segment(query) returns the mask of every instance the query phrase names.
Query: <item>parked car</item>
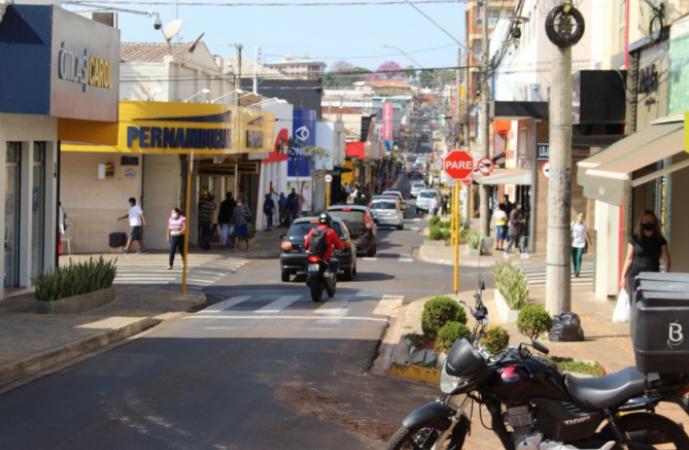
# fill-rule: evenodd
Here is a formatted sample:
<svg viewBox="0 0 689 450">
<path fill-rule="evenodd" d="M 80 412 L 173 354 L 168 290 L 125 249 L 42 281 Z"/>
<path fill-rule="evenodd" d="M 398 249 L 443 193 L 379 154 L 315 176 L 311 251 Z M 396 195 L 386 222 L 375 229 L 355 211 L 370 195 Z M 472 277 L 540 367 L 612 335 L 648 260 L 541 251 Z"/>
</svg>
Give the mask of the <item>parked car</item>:
<svg viewBox="0 0 689 450">
<path fill-rule="evenodd" d="M 396 196 L 400 201 L 401 206 L 401 210 L 404 211 L 406 210 L 406 202 L 403 195 L 401 191 L 397 190 L 387 190 L 382 193 L 383 196 L 389 195 L 387 196 Z"/>
<path fill-rule="evenodd" d="M 401 203 L 398 196 L 392 195 L 375 195 L 371 197 L 368 207 L 370 208 L 373 202 L 377 200 L 391 200 L 396 202 L 401 211 Z"/>
<path fill-rule="evenodd" d="M 438 191 L 434 189 L 425 189 L 420 192 L 417 197 L 416 202 L 416 213 L 425 212 L 430 212 L 431 204 L 434 198 L 438 198 Z"/>
<path fill-rule="evenodd" d="M 307 266 L 307 255 L 304 245 L 305 238 L 311 229 L 318 226 L 318 217 L 297 218 L 289 228 L 287 234 L 282 237 L 280 260 L 281 278 L 282 282 L 289 282 L 291 275 L 305 274 Z M 341 240 L 350 244 L 344 249 L 336 251 L 332 257 L 339 262 L 338 273 L 346 282 L 352 280 L 356 275 L 357 266 L 356 255 L 356 245 L 344 221 L 333 216 L 332 227 L 337 233 Z"/>
<path fill-rule="evenodd" d="M 372 201 L 370 208 L 372 214 L 375 222 L 380 226 L 393 226 L 400 230 L 404 229 L 404 215 L 399 206 L 399 204 L 395 199 L 389 198 L 391 199 L 380 199 Z"/>
<path fill-rule="evenodd" d="M 414 198 L 416 198 L 421 191 L 427 188 L 426 184 L 422 181 L 415 181 L 411 183 L 410 196 Z"/>
<path fill-rule="evenodd" d="M 334 205 L 328 208 L 328 212 L 332 217 L 336 217 L 344 221 L 353 239 L 356 243 L 357 250 L 360 254 L 368 256 L 374 256 L 377 252 L 377 228 L 372 215 L 368 207 L 359 205 Z"/>
</svg>

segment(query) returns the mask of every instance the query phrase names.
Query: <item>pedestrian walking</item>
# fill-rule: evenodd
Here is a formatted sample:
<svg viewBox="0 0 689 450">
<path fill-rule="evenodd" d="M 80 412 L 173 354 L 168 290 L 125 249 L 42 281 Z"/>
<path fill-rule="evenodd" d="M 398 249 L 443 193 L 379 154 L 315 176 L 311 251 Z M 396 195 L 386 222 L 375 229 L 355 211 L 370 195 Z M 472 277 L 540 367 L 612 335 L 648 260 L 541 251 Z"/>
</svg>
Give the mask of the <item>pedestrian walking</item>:
<svg viewBox="0 0 689 450">
<path fill-rule="evenodd" d="M 232 234 L 231 220 L 234 209 L 236 205 L 236 201 L 234 200 L 232 192 L 226 192 L 226 199 L 221 203 L 218 215 L 218 223 L 220 227 L 221 241 L 222 246 L 227 247 L 230 242 L 230 238 Z"/>
<path fill-rule="evenodd" d="M 287 197 L 285 195 L 282 191 L 279 196 L 278 203 L 280 222 L 280 226 L 287 227 L 289 218 Z"/>
<path fill-rule="evenodd" d="M 288 211 L 289 215 L 288 220 L 290 226 L 295 219 L 299 217 L 299 213 L 300 205 L 299 197 L 295 189 L 293 188 L 287 199 L 288 205 Z"/>
<path fill-rule="evenodd" d="M 243 200 L 239 199 L 233 213 L 232 220 L 232 224 L 234 228 L 233 237 L 235 249 L 239 249 L 239 241 L 244 241 L 246 245 L 246 251 L 249 251 L 249 238 L 248 221 L 251 216 L 251 212 L 248 207 L 244 204 Z"/>
<path fill-rule="evenodd" d="M 166 232 L 167 241 L 169 245 L 169 270 L 173 269 L 174 260 L 177 252 L 184 258 L 184 241 L 187 229 L 186 219 L 179 208 L 175 208 L 171 211 Z"/>
<path fill-rule="evenodd" d="M 508 236 L 508 216 L 504 209 L 504 204 L 498 204 L 496 210 L 494 214 L 496 229 L 496 250 L 501 251 L 505 250 L 505 241 Z"/>
<path fill-rule="evenodd" d="M 435 195 L 431 200 L 430 207 L 430 211 L 432 216 L 437 216 L 439 208 L 439 200 L 437 195 Z"/>
<path fill-rule="evenodd" d="M 441 216 L 446 217 L 447 217 L 449 210 L 449 197 L 447 193 L 443 193 L 441 199 L 442 197 L 441 204 Z"/>
<path fill-rule="evenodd" d="M 273 225 L 273 217 L 275 206 L 275 204 L 270 193 L 266 193 L 263 205 L 263 211 L 266 217 L 266 231 L 272 231 Z"/>
<path fill-rule="evenodd" d="M 503 205 L 503 209 L 507 215 L 509 217 L 512 211 L 515 207 L 515 205 L 514 204 L 510 202 L 508 194 L 504 194 L 503 197 L 503 201 L 501 204 Z"/>
<path fill-rule="evenodd" d="M 584 213 L 578 213 L 576 220 L 572 223 L 571 230 L 571 235 L 572 241 L 571 245 L 574 276 L 578 278 L 580 275 L 582 264 L 583 255 L 591 243 L 588 232 L 588 228 L 584 221 Z"/>
<path fill-rule="evenodd" d="M 630 297 L 632 293 L 634 278 L 641 272 L 660 272 L 660 261 L 662 257 L 665 272 L 670 272 L 671 268 L 671 259 L 667 243 L 660 230 L 658 219 L 654 212 L 650 210 L 645 210 L 640 217 L 638 224 L 638 231 L 633 235 L 628 244 L 627 249 L 627 253 L 620 280 L 620 289 L 626 289 Z"/>
<path fill-rule="evenodd" d="M 519 248 L 520 255 L 523 259 L 527 257 L 524 247 L 524 234 L 526 219 L 523 212 L 521 203 L 516 203 L 509 215 L 508 228 L 508 243 L 504 253 L 504 258 L 508 259 L 512 248 L 516 244 Z"/>
<path fill-rule="evenodd" d="M 58 213 L 58 256 L 61 256 L 63 253 L 63 246 L 62 242 L 65 236 L 66 230 L 66 214 L 61 202 L 59 202 Z"/>
<path fill-rule="evenodd" d="M 132 243 L 136 241 L 139 247 L 138 252 L 141 253 L 145 252 L 143 237 L 143 228 L 148 226 L 143 210 L 138 206 L 134 197 L 130 197 L 128 200 L 130 206 L 128 214 L 118 217 L 118 220 L 128 220 L 130 226 L 129 237 L 123 251 L 126 254 L 130 252 Z"/>
<path fill-rule="evenodd" d="M 215 214 L 216 207 L 207 191 L 203 191 L 201 197 L 198 207 L 198 213 L 200 233 L 199 246 L 202 250 L 208 251 L 211 247 L 210 243 L 212 234 L 212 227 L 214 212 Z"/>
</svg>

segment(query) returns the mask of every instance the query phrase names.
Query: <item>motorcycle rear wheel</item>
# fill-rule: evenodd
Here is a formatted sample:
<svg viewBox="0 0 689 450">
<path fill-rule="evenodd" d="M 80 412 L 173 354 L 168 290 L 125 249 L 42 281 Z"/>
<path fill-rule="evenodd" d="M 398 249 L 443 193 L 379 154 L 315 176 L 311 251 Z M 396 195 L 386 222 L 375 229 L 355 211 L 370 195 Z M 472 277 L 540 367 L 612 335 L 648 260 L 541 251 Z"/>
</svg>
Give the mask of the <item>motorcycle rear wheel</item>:
<svg viewBox="0 0 689 450">
<path fill-rule="evenodd" d="M 663 416 L 649 413 L 633 413 L 621 417 L 615 421 L 621 432 L 631 441 L 627 448 L 630 450 L 648 450 L 672 448 L 679 450 L 689 450 L 689 438 L 682 428 L 673 421 Z M 608 424 L 602 433 L 609 436 L 613 436 L 611 426 Z M 613 449 L 621 449 L 625 447 L 619 445 Z M 667 447 L 668 443 L 671 447 Z"/>
<path fill-rule="evenodd" d="M 322 298 L 322 291 L 321 282 L 317 280 L 311 280 L 310 285 L 309 284 L 311 296 L 313 302 L 320 302 Z"/>
<path fill-rule="evenodd" d="M 420 428 L 409 429 L 405 427 L 400 427 L 386 444 L 385 450 L 461 450 L 463 445 L 468 428 L 463 426 L 459 429 L 455 429 L 455 432 L 447 438 L 445 443 L 438 442 L 442 435 L 442 431 L 437 429 L 420 427 Z"/>
</svg>

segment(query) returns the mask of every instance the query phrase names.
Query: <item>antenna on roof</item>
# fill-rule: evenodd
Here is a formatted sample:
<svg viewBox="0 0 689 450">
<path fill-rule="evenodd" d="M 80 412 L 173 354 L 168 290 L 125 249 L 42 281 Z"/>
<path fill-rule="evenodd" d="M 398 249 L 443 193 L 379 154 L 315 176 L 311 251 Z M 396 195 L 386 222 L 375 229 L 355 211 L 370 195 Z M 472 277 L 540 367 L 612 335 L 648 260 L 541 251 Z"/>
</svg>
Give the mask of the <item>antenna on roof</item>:
<svg viewBox="0 0 689 450">
<path fill-rule="evenodd" d="M 172 39 L 178 35 L 181 30 L 182 26 L 182 20 L 176 19 L 169 23 L 163 28 L 162 33 L 164 37 L 167 42 L 169 48 L 171 51 L 171 43 Z"/>
<path fill-rule="evenodd" d="M 201 40 L 205 34 L 205 32 L 202 32 L 194 41 L 188 50 L 189 53 L 193 53 L 195 51 L 196 47 Z"/>
</svg>

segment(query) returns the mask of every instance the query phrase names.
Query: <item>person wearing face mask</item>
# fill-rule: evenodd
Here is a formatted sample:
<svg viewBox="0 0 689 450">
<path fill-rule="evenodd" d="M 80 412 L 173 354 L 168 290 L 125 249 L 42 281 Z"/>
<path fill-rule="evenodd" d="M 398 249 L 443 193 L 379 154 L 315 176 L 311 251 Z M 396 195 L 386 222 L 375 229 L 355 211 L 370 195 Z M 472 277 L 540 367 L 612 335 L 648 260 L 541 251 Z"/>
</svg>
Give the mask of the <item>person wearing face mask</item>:
<svg viewBox="0 0 689 450">
<path fill-rule="evenodd" d="M 186 233 L 186 218 L 181 214 L 181 210 L 178 208 L 174 208 L 171 212 L 168 222 L 167 231 L 167 241 L 169 244 L 169 270 L 172 269 L 176 252 L 179 251 L 180 255 L 184 256 L 184 237 Z"/>
<path fill-rule="evenodd" d="M 620 289 L 625 288 L 631 297 L 633 286 L 633 280 L 640 272 L 656 272 L 660 271 L 660 259 L 663 259 L 665 272 L 670 272 L 671 260 L 666 239 L 661 234 L 657 217 L 653 211 L 649 210 L 645 210 L 640 217 L 638 233 L 633 235 L 627 247 L 627 255 L 623 268 L 620 281 Z"/>
</svg>

